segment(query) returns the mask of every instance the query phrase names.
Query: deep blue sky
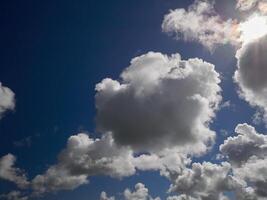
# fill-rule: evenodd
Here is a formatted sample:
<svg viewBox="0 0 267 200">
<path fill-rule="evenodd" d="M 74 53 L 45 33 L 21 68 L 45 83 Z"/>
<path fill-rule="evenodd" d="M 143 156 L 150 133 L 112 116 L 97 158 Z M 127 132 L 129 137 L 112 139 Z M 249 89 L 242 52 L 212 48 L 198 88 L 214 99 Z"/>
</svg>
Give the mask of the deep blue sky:
<svg viewBox="0 0 267 200">
<path fill-rule="evenodd" d="M 161 32 L 161 24 L 164 16 L 171 9 L 187 6 L 193 2 L 189 0 L 150 0 L 128 1 L 122 0 L 110 1 L 88 0 L 48 0 L 44 1 L 28 0 L 24 1 L 14 0 L 1 0 L 0 5 L 0 81 L 14 91 L 16 95 L 16 110 L 6 115 L 0 122 L 0 157 L 10 152 L 18 157 L 17 164 L 28 172 L 30 177 L 43 172 L 48 166 L 56 161 L 56 156 L 64 146 L 68 137 L 81 131 L 94 132 L 95 124 L 94 88 L 96 84 L 106 77 L 117 79 L 121 71 L 128 66 L 131 58 L 150 51 L 158 51 L 169 54 L 179 52 L 184 59 L 192 57 L 199 57 L 216 65 L 216 69 L 223 75 L 223 95 L 235 105 L 234 109 L 226 108 L 219 112 L 217 118 L 212 126 L 218 133 L 222 128 L 231 132 L 238 122 L 250 122 L 254 111 L 243 101 L 238 98 L 232 78 L 236 63 L 234 56 L 234 50 L 228 46 L 218 49 L 212 54 L 197 44 L 179 42 Z M 158 195 L 165 194 L 169 184 L 164 178 L 158 176 L 158 173 L 150 173 L 146 172 L 120 181 L 104 177 L 90 177 L 90 184 L 83 186 L 74 191 L 62 192 L 56 195 L 46 196 L 46 200 L 62 199 L 66 200 L 77 199 L 81 200 L 90 199 L 97 199 L 101 191 L 105 190 L 110 194 L 115 194 L 128 186 L 132 186 L 137 182 L 144 182 L 153 194 Z M 220 6 L 225 16 L 234 15 L 232 9 L 233 1 L 226 1 L 225 5 Z M 20 141 L 30 136 L 32 145 L 21 147 L 14 145 L 14 141 Z M 0 193 L 12 187 L 12 183 L 0 182 Z M 218 141 L 222 141 L 222 137 L 218 136 Z"/>
</svg>

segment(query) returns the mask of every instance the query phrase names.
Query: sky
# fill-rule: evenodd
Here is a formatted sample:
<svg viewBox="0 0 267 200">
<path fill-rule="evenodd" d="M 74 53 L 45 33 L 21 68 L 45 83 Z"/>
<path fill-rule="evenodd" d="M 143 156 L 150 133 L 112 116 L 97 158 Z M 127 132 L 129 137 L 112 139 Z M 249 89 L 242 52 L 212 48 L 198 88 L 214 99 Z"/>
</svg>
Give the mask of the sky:
<svg viewBox="0 0 267 200">
<path fill-rule="evenodd" d="M 95 0 L 65 1 L 61 0 L 34 1 L 2 0 L 0 4 L 0 138 L 0 199 L 9 200 L 153 200 L 267 200 L 267 138 L 266 134 L 267 120 L 267 0 L 193 0 L 99 1 Z"/>
</svg>

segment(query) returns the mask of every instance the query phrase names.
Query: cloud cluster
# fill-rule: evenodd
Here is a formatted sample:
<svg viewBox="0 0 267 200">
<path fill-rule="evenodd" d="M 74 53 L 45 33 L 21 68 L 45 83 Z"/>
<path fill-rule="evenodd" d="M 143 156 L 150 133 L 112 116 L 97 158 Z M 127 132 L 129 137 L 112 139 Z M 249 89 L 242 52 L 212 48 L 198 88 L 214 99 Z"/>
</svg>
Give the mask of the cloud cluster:
<svg viewBox="0 0 267 200">
<path fill-rule="evenodd" d="M 7 87 L 3 86 L 1 82 L 0 83 L 0 120 L 3 116 L 4 112 L 6 112 L 8 110 L 13 110 L 15 107 L 15 95 L 12 90 Z"/>
<path fill-rule="evenodd" d="M 120 179 L 124 177 L 130 176 L 135 174 L 137 169 L 142 171 L 153 170 L 159 170 L 163 176 L 169 176 L 173 172 L 179 172 L 186 164 L 190 163 L 190 159 L 183 156 L 176 152 L 164 151 L 158 154 L 143 154 L 139 156 L 134 156 L 134 152 L 130 149 L 126 147 L 119 146 L 115 144 L 111 134 L 107 134 L 99 139 L 92 139 L 87 135 L 82 133 L 70 137 L 68 141 L 67 146 L 59 155 L 57 164 L 50 166 L 44 174 L 37 175 L 31 182 L 31 186 L 34 194 L 38 195 L 50 192 L 55 192 L 61 190 L 71 190 L 81 185 L 89 182 L 88 177 L 95 175 L 104 175 Z"/>
<path fill-rule="evenodd" d="M 24 189 L 28 187 L 29 183 L 26 176 L 22 170 L 18 168 L 14 167 L 15 161 L 16 163 L 16 158 L 15 156 L 11 154 L 8 154 L 0 158 L 0 179 L 6 180 L 12 182 L 16 184 L 19 188 Z"/>
<path fill-rule="evenodd" d="M 157 151 L 166 148 L 178 147 L 182 152 L 187 150 L 191 153 L 202 152 L 206 152 L 206 146 L 214 141 L 215 133 L 208 127 L 221 100 L 219 83 L 220 83 L 219 75 L 215 70 L 213 65 L 197 58 L 183 61 L 178 53 L 171 56 L 164 55 L 160 53 L 151 52 L 132 59 L 130 66 L 123 71 L 121 75 L 121 82 L 107 78 L 100 83 L 96 85 L 96 101 L 97 115 L 96 119 L 98 130 L 103 133 L 107 132 L 111 132 L 117 144 L 129 146 L 138 151 Z M 189 145 L 195 145 L 195 150 L 189 149 Z"/>
<path fill-rule="evenodd" d="M 267 60 L 266 56 L 267 46 L 267 35 L 252 41 L 249 43 L 243 45 L 238 51 L 236 55 L 238 62 L 238 68 L 235 73 L 234 78 L 238 84 L 240 88 L 240 96 L 244 98 L 247 101 L 253 106 L 257 106 L 264 111 L 265 119 L 267 122 L 267 81 L 266 77 L 267 71 Z"/>
<path fill-rule="evenodd" d="M 197 0 L 186 10 L 182 8 L 172 10 L 165 16 L 162 24 L 162 28 L 163 32 L 169 33 L 174 35 L 177 39 L 183 39 L 187 41 L 194 41 L 198 42 L 211 50 L 218 44 L 228 44 L 226 43 L 237 44 L 236 38 L 237 34 L 236 29 L 236 22 L 230 19 L 224 21 L 216 12 L 214 8 L 214 3 L 210 1 Z"/>
</svg>

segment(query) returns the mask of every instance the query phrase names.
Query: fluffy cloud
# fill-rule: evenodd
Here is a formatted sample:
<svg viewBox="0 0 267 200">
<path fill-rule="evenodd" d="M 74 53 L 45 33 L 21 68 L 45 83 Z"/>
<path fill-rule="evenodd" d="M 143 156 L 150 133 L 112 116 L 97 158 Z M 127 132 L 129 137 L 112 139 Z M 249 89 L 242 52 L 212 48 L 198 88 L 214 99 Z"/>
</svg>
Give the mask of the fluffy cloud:
<svg viewBox="0 0 267 200">
<path fill-rule="evenodd" d="M 14 183 L 20 188 L 26 188 L 29 184 L 29 183 L 26 176 L 23 172 L 23 171 L 18 168 L 14 167 L 15 161 L 16 163 L 16 158 L 15 156 L 11 154 L 8 154 L 0 158 L 0 179 L 6 180 Z"/>
<path fill-rule="evenodd" d="M 200 0 L 196 0 L 193 4 L 189 6 L 188 11 L 182 8 L 174 10 L 171 10 L 169 14 L 165 15 L 164 20 L 162 24 L 162 30 L 167 33 L 174 34 L 177 39 L 183 39 L 187 41 L 195 41 L 200 43 L 210 49 L 213 49 L 215 45 L 229 43 L 236 44 L 236 38 L 237 34 L 236 29 L 236 22 L 230 19 L 224 22 L 216 12 L 214 8 L 214 4 L 208 1 Z"/>
<path fill-rule="evenodd" d="M 266 55 L 267 47 L 267 35 L 261 38 L 260 38 L 242 46 L 240 50 L 239 49 L 236 55 L 238 62 L 238 68 L 234 76 L 235 81 L 237 82 L 240 88 L 240 95 L 253 106 L 257 106 L 264 111 L 265 118 L 267 121 L 267 81 L 266 77 L 267 71 L 267 59 Z"/>
<path fill-rule="evenodd" d="M 115 198 L 113 197 L 108 197 L 106 193 L 106 192 L 103 191 L 100 196 L 100 200 L 115 200 Z"/>
<path fill-rule="evenodd" d="M 253 156 L 244 164 L 240 167 L 235 169 L 234 171 L 235 175 L 244 180 L 249 182 L 251 186 L 253 186 L 254 189 L 256 194 L 260 197 L 264 197 L 267 198 L 267 193 L 266 189 L 267 185 L 267 158 L 262 159 L 255 156 Z"/>
<path fill-rule="evenodd" d="M 214 116 L 219 103 L 221 99 L 220 93 L 221 89 L 219 85 L 220 82 L 219 75 L 215 70 L 213 65 L 197 58 L 186 60 L 182 60 L 179 54 L 175 54 L 169 57 L 160 53 L 150 52 L 146 54 L 132 59 L 130 66 L 121 73 L 121 82 L 107 78 L 95 86 L 97 91 L 96 98 L 97 117 L 96 119 L 99 132 L 111 132 L 116 142 L 121 145 L 128 145 L 137 150 L 143 150 L 148 151 L 174 147 L 186 149 L 191 153 L 202 152 L 206 150 L 206 146 L 214 140 L 215 133 L 209 129 L 209 124 Z M 195 144 L 194 151 L 190 146 Z"/>
<path fill-rule="evenodd" d="M 82 133 L 70 137 L 68 141 L 67 146 L 59 155 L 58 159 L 58 163 L 49 167 L 45 173 L 37 176 L 31 182 L 32 189 L 37 195 L 49 192 L 52 192 L 60 190 L 71 190 L 81 185 L 89 182 L 88 177 L 96 175 L 104 175 L 116 178 L 121 178 L 133 175 L 135 174 L 137 169 L 142 171 L 153 170 L 159 170 L 163 176 L 170 177 L 172 173 L 179 173 L 185 166 L 191 162 L 186 156 L 172 150 L 167 150 L 160 152 L 157 154 L 143 154 L 139 156 L 134 156 L 134 152 L 127 147 L 119 146 L 115 144 L 111 134 L 107 134 L 99 139 L 92 139 L 87 135 Z"/>
<path fill-rule="evenodd" d="M 67 147 L 60 153 L 57 164 L 52 166 L 42 175 L 37 175 L 32 182 L 32 186 L 35 193 L 42 193 L 60 190 L 68 190 L 73 189 L 83 184 L 88 183 L 88 177 L 95 175 L 105 175 L 118 178 L 133 175 L 135 172 L 135 167 L 132 163 L 133 158 L 132 151 L 127 148 L 119 147 L 115 144 L 110 134 L 105 135 L 100 139 L 95 139 L 89 138 L 89 136 L 81 133 L 70 137 L 67 144 Z"/>
<path fill-rule="evenodd" d="M 193 197 L 192 198 L 209 200 L 220 199 L 224 198 L 223 192 L 233 190 L 235 183 L 233 179 L 229 174 L 231 167 L 229 163 L 223 163 L 220 165 L 218 165 L 205 162 L 203 164 L 197 163 L 193 163 L 192 168 L 185 169 L 182 173 L 177 176 L 170 188 L 170 192 L 177 192 L 184 195 Z M 182 197 L 179 198 L 183 199 Z"/>
<path fill-rule="evenodd" d="M 149 193 L 149 191 L 145 186 L 145 185 L 141 183 L 137 183 L 135 186 L 135 190 L 133 191 L 127 188 L 127 190 L 126 188 L 123 194 L 124 200 L 160 200 L 160 198 L 158 197 L 154 198 L 153 199 Z M 100 200 L 115 200 L 115 198 L 113 197 L 108 198 L 106 193 L 104 192 L 102 192 L 100 198 Z"/>
<path fill-rule="evenodd" d="M 15 95 L 12 90 L 7 87 L 3 86 L 1 82 L 0 83 L 0 119 L 2 118 L 5 111 L 9 110 L 13 110 L 15 107 Z"/>
<path fill-rule="evenodd" d="M 236 178 L 245 182 L 248 182 L 251 187 L 250 191 L 251 195 L 258 199 L 265 197 L 267 197 L 266 189 L 267 183 L 267 147 L 267 136 L 256 132 L 255 128 L 247 124 L 239 124 L 236 128 L 237 136 L 231 137 L 225 140 L 224 144 L 220 146 L 221 151 L 229 158 L 229 160 L 233 165 L 233 173 Z"/>
<path fill-rule="evenodd" d="M 185 168 L 182 173 L 179 174 L 171 180 L 172 184 L 169 190 L 171 192 L 176 192 L 180 194 L 179 196 L 168 197 L 172 200 L 212 200 L 216 199 L 221 200 L 229 200 L 225 193 L 232 192 L 238 200 L 256 200 L 257 196 L 253 188 L 249 187 L 245 181 L 238 176 L 234 176 L 232 172 L 232 168 L 231 164 L 227 162 L 223 162 L 220 164 L 214 164 L 207 162 L 201 163 L 193 163 L 191 168 Z"/>
<path fill-rule="evenodd" d="M 236 127 L 235 131 L 238 135 L 236 136 L 227 138 L 224 142 L 225 143 L 220 146 L 220 150 L 223 154 L 223 155 L 227 156 L 230 162 L 235 166 L 240 166 L 245 163 L 246 163 L 249 158 L 253 156 L 257 156 L 258 157 L 263 158 L 267 156 L 267 136 L 256 132 L 255 128 L 247 124 L 240 124 Z"/>
</svg>

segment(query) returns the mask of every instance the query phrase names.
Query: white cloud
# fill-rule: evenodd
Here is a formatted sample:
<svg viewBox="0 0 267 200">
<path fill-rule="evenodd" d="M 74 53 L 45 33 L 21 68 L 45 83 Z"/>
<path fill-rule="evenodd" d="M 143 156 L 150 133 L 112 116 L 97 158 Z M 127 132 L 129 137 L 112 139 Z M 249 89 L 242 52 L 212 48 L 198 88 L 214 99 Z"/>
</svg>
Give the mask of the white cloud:
<svg viewBox="0 0 267 200">
<path fill-rule="evenodd" d="M 113 197 L 108 197 L 106 193 L 106 192 L 103 191 L 102 193 L 101 191 L 100 200 L 115 200 L 115 198 Z"/>
<path fill-rule="evenodd" d="M 255 129 L 255 128 L 247 124 L 239 124 L 236 128 L 237 136 L 231 137 L 224 141 L 224 144 L 220 146 L 222 153 L 227 156 L 232 165 L 233 174 L 236 178 L 250 186 L 247 189 L 247 193 L 251 198 L 258 199 L 265 199 L 267 196 L 266 190 L 267 182 L 267 136 L 259 133 Z"/>
<path fill-rule="evenodd" d="M 215 70 L 213 65 L 197 58 L 183 61 L 178 53 L 171 56 L 167 56 L 160 53 L 150 52 L 146 54 L 132 59 L 130 66 L 121 73 L 121 82 L 107 78 L 95 86 L 97 91 L 96 98 L 97 117 L 96 119 L 99 132 L 112 132 L 115 142 L 121 145 L 128 145 L 138 151 L 157 151 L 166 148 L 180 148 L 180 151 L 187 151 L 190 153 L 202 153 L 206 151 L 207 145 L 213 142 L 215 134 L 209 127 L 209 125 L 221 100 L 219 75 Z M 193 150 L 190 145 L 195 145 Z"/>
<path fill-rule="evenodd" d="M 50 166 L 44 174 L 37 175 L 31 182 L 32 189 L 35 194 L 39 195 L 44 193 L 53 192 L 60 190 L 71 190 L 81 185 L 89 183 L 88 177 L 96 175 L 104 175 L 120 179 L 124 177 L 130 176 L 135 174 L 137 169 L 142 171 L 153 170 L 159 170 L 163 176 L 171 176 L 171 174 L 180 172 L 185 166 L 191 162 L 186 156 L 172 150 L 167 150 L 160 152 L 157 154 L 143 154 L 139 156 L 134 156 L 134 152 L 127 147 L 119 146 L 115 144 L 111 134 L 107 134 L 99 139 L 92 139 L 87 135 L 82 133 L 70 137 L 67 144 L 67 147 L 59 154 L 58 161 L 55 165 Z"/>
<path fill-rule="evenodd" d="M 211 164 L 213 163 L 204 162 L 203 164 L 197 163 L 193 163 L 192 169 L 187 168 L 173 180 L 173 183 L 170 188 L 170 192 L 177 192 L 184 195 L 189 196 L 193 198 L 206 200 L 223 199 L 224 195 L 223 194 L 224 191 L 231 191 L 236 183 L 233 179 L 229 174 L 231 167 L 229 163 L 222 163 L 221 165 Z M 182 197 L 179 198 L 183 199 Z"/>
<path fill-rule="evenodd" d="M 234 170 L 235 175 L 240 178 L 250 183 L 250 184 L 254 189 L 255 192 L 258 196 L 263 198 L 263 197 L 267 198 L 267 190 L 266 192 L 267 184 L 267 157 L 262 159 L 255 156 L 252 156 L 247 162 L 240 167 L 235 169 Z"/>
<path fill-rule="evenodd" d="M 261 38 L 260 38 L 242 46 L 240 50 L 239 49 L 236 55 L 238 62 L 238 68 L 235 73 L 234 78 L 238 84 L 240 88 L 240 96 L 250 103 L 250 105 L 255 106 L 263 110 L 264 112 L 265 121 L 267 122 L 267 81 L 266 77 L 267 71 L 267 59 L 266 55 L 267 47 L 267 35 Z"/>
<path fill-rule="evenodd" d="M 16 163 L 16 158 L 15 156 L 11 154 L 8 154 L 0 158 L 0 179 L 6 180 L 14 183 L 20 188 L 27 188 L 29 184 L 29 183 L 26 176 L 21 169 L 14 167 L 15 161 Z"/>
<path fill-rule="evenodd" d="M 35 177 L 32 182 L 32 186 L 35 193 L 42 193 L 60 190 L 68 190 L 73 189 L 83 184 L 88 183 L 88 177 L 95 175 L 105 175 L 117 178 L 133 175 L 136 170 L 134 165 L 132 164 L 133 160 L 132 151 L 127 148 L 117 146 L 114 142 L 110 134 L 105 135 L 100 139 L 92 139 L 87 135 L 82 133 L 70 137 L 67 144 L 67 147 L 60 153 L 57 164 L 52 166 L 43 174 Z"/>
<path fill-rule="evenodd" d="M 220 147 L 220 151 L 224 154 L 223 155 L 227 156 L 230 162 L 235 166 L 239 166 L 245 163 L 252 156 L 257 156 L 262 158 L 266 156 L 267 156 L 267 136 L 256 132 L 255 128 L 247 124 L 240 124 L 236 126 L 235 132 L 239 135 L 232 137 L 228 137 Z"/>
<path fill-rule="evenodd" d="M 3 116 L 4 112 L 6 112 L 8 110 L 13 110 L 15 107 L 15 95 L 12 90 L 7 87 L 3 86 L 1 82 L 0 83 L 0 120 Z"/>
<path fill-rule="evenodd" d="M 238 177 L 234 176 L 232 172 L 232 168 L 231 164 L 227 162 L 223 162 L 219 164 L 215 164 L 207 162 L 201 163 L 193 163 L 191 168 L 185 168 L 182 173 L 178 174 L 171 179 L 172 184 L 169 190 L 171 192 L 176 192 L 181 195 L 171 197 L 170 196 L 171 200 L 212 200 L 216 199 L 221 200 L 229 200 L 225 193 L 233 193 L 236 199 L 241 200 L 256 200 L 257 196 L 253 188 L 249 187 L 246 182 Z"/>
<path fill-rule="evenodd" d="M 123 193 L 123 199 L 126 200 L 160 200 L 160 198 L 159 197 L 153 198 L 149 193 L 149 191 L 143 183 L 137 183 L 135 186 L 135 187 L 134 191 L 131 191 L 131 190 L 127 188 Z M 104 192 L 102 192 L 100 198 L 100 200 L 115 200 L 115 198 L 114 197 L 108 198 L 106 193 Z"/>
<path fill-rule="evenodd" d="M 212 50 L 216 45 L 229 43 L 236 44 L 236 22 L 230 19 L 226 21 L 222 20 L 220 16 L 216 12 L 214 8 L 214 3 L 210 1 L 196 0 L 187 10 L 180 8 L 175 10 L 171 10 L 169 14 L 165 15 L 164 20 L 162 24 L 162 30 L 167 33 L 174 34 L 177 39 L 183 39 L 187 41 L 194 41 L 198 42 Z"/>
</svg>

